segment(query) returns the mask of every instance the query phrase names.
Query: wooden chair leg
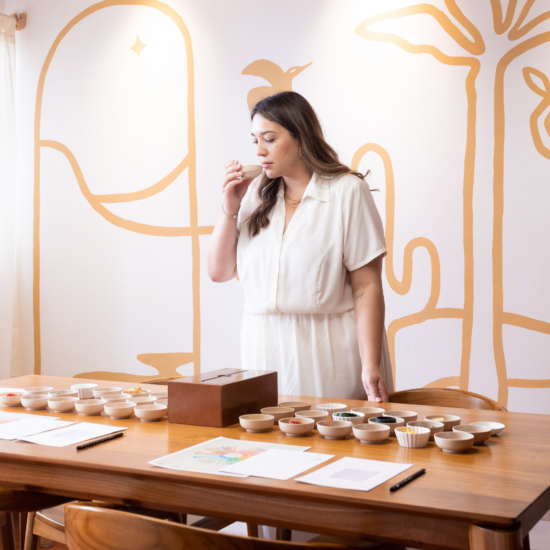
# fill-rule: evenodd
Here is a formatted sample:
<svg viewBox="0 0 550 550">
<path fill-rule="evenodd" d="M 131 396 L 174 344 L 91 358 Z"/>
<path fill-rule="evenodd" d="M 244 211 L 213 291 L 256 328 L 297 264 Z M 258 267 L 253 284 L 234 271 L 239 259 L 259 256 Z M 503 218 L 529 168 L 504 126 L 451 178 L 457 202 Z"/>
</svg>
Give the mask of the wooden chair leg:
<svg viewBox="0 0 550 550">
<path fill-rule="evenodd" d="M 15 529 L 14 530 L 13 514 L 9 513 L 5 513 L 5 520 L 4 524 L 0 528 L 0 533 L 2 544 L 3 550 L 16 550 Z"/>
<path fill-rule="evenodd" d="M 283 541 L 291 541 L 292 535 L 292 530 L 283 528 L 277 528 L 276 531 L 276 540 Z"/>
<path fill-rule="evenodd" d="M 523 546 L 524 550 L 530 550 L 530 542 L 529 535 L 527 535 L 523 540 Z"/>
<path fill-rule="evenodd" d="M 26 523 L 26 538 L 24 546 L 21 546 L 22 549 L 27 550 L 37 550 L 38 548 L 39 537 L 34 534 L 34 526 L 36 514 L 37 513 L 33 512 L 28 514 L 28 517 Z"/>
<path fill-rule="evenodd" d="M 259 538 L 258 530 L 258 526 L 257 524 L 247 523 L 247 533 L 249 537 Z"/>
</svg>

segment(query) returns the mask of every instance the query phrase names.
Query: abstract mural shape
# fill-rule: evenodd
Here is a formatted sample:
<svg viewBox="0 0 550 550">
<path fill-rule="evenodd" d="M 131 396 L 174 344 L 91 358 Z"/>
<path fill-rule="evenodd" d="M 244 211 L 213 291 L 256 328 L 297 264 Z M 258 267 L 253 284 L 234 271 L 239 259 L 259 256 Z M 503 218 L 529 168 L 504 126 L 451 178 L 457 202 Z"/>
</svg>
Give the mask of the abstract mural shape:
<svg viewBox="0 0 550 550">
<path fill-rule="evenodd" d="M 464 306 L 459 315 L 463 320 L 462 356 L 460 376 L 432 382 L 429 386 L 454 385 L 458 379 L 460 389 L 468 389 L 473 318 L 473 195 L 476 142 L 476 78 L 484 66 L 480 58 L 485 52 L 485 43 L 479 30 L 461 11 L 455 0 L 445 0 L 445 5 L 449 13 L 468 33 L 472 38 L 467 37 L 443 11 L 430 4 L 418 4 L 375 15 L 362 22 L 355 31 L 358 35 L 368 40 L 393 43 L 405 51 L 415 54 L 429 54 L 443 64 L 471 67 L 466 79 L 467 111 L 467 138 L 464 168 L 463 202 L 464 262 Z M 519 316 L 504 312 L 503 275 L 504 160 L 505 119 L 504 90 L 504 79 L 506 71 L 511 62 L 528 51 L 550 41 L 550 32 L 544 32 L 523 41 L 504 52 L 496 52 L 500 55 L 495 77 L 494 96 L 494 149 L 493 162 L 494 168 L 493 191 L 494 196 L 493 249 L 493 342 L 498 382 L 498 401 L 506 407 L 508 400 L 508 387 L 540 388 L 550 386 L 550 380 L 508 380 L 503 344 L 502 328 L 505 323 L 547 333 L 550 324 L 539 321 L 523 319 Z M 429 45 L 416 45 L 393 33 L 373 31 L 371 27 L 376 23 L 409 17 L 416 15 L 427 15 L 434 19 L 451 38 L 470 55 L 462 57 L 445 55 L 439 48 Z M 491 0 L 494 33 L 501 35 L 509 31 L 507 37 L 510 42 L 519 40 L 550 18 L 550 11 L 544 12 L 525 24 L 535 0 L 527 0 L 512 27 L 517 9 L 517 0 L 509 0 L 504 13 L 501 0 Z M 393 321 L 388 328 L 388 340 L 393 343 L 392 360 L 395 356 L 395 333 L 402 328 L 428 319 L 448 317 L 445 313 L 440 317 L 435 298 L 440 281 L 433 277 L 437 273 L 436 252 L 432 244 L 411 241 L 405 251 L 403 283 L 408 272 L 412 270 L 412 251 L 419 246 L 426 246 L 432 260 L 432 291 L 428 302 L 422 312 Z M 388 281 L 392 289 L 399 293 L 409 292 L 406 285 L 396 280 L 391 261 L 386 261 L 386 272 Z M 538 135 L 534 132 L 533 139 L 537 146 Z M 544 91 L 537 86 L 539 96 Z M 494 41 L 498 48 L 502 41 Z M 547 98 L 545 89 L 543 97 Z"/>
<path fill-rule="evenodd" d="M 54 56 L 60 44 L 70 30 L 87 17 L 100 10 L 114 6 L 129 5 L 125 0 L 105 0 L 86 9 L 71 20 L 58 35 L 48 53 L 40 74 L 36 99 L 35 128 L 34 138 L 35 144 L 34 220 L 33 246 L 34 250 L 33 267 L 34 274 L 33 289 L 33 314 L 34 324 L 35 374 L 40 374 L 42 358 L 41 351 L 40 282 L 40 152 L 42 147 L 50 148 L 58 151 L 64 155 L 71 167 L 81 192 L 93 209 L 110 223 L 122 229 L 145 235 L 164 237 L 190 237 L 192 245 L 193 344 L 193 352 L 189 354 L 184 353 L 175 355 L 185 356 L 185 364 L 193 361 L 195 374 L 200 372 L 200 261 L 199 235 L 212 234 L 213 226 L 199 226 L 196 183 L 196 152 L 194 108 L 194 71 L 192 47 L 189 32 L 181 16 L 169 6 L 157 0 L 133 0 L 130 4 L 153 8 L 166 16 L 176 25 L 185 43 L 187 59 L 187 113 L 188 121 L 187 142 L 188 152 L 175 168 L 164 177 L 146 189 L 126 193 L 106 194 L 95 194 L 91 192 L 78 161 L 70 149 L 62 143 L 41 138 L 41 115 L 45 81 Z M 115 203 L 124 203 L 143 200 L 160 193 L 175 181 L 187 169 L 188 179 L 190 214 L 190 225 L 186 227 L 165 227 L 146 224 L 126 219 L 111 212 L 103 205 Z M 162 374 L 178 375 L 173 362 L 164 360 L 156 363 L 162 368 Z M 125 373 L 109 373 L 118 380 L 135 380 L 136 376 Z M 139 55 L 145 46 L 137 37 L 136 44 L 132 48 Z M 84 373 L 79 376 L 90 377 L 95 374 L 103 378 L 108 378 L 104 372 Z"/>
<path fill-rule="evenodd" d="M 271 86 L 262 86 L 254 88 L 247 93 L 247 103 L 250 111 L 259 100 L 279 92 L 286 91 L 292 91 L 292 82 L 295 77 L 312 64 L 311 62 L 303 66 L 296 66 L 292 67 L 285 72 L 274 62 L 264 59 L 260 59 L 250 63 L 240 74 L 261 77 L 269 82 Z"/>
<path fill-rule="evenodd" d="M 142 51 L 146 46 L 139 38 L 139 36 L 137 36 L 135 44 L 129 49 L 131 49 L 136 52 L 138 56 L 140 55 Z"/>
</svg>

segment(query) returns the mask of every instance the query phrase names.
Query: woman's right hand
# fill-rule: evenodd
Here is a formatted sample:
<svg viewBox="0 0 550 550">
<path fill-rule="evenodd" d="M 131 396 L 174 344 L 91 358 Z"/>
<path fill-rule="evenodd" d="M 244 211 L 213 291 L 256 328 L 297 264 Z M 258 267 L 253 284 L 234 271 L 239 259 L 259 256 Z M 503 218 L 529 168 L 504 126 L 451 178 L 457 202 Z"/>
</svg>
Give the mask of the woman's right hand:
<svg viewBox="0 0 550 550">
<path fill-rule="evenodd" d="M 226 165 L 224 177 L 222 181 L 223 205 L 226 214 L 231 216 L 235 215 L 239 211 L 242 200 L 249 186 L 253 179 L 242 179 L 243 173 L 241 164 L 237 161 L 232 161 Z"/>
</svg>

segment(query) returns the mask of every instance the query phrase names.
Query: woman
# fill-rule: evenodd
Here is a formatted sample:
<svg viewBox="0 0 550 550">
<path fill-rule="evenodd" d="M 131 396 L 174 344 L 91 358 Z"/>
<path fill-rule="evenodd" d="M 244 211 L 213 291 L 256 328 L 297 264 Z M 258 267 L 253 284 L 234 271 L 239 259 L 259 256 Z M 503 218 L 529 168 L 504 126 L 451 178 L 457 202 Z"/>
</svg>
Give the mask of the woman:
<svg viewBox="0 0 550 550">
<path fill-rule="evenodd" d="M 214 282 L 225 282 L 239 276 L 245 295 L 245 308 L 241 336 L 242 368 L 278 371 L 279 391 L 284 394 L 387 401 L 387 393 L 394 390 L 384 324 L 384 302 L 381 278 L 382 260 L 386 252 L 382 224 L 364 177 L 340 163 L 336 152 L 325 142 L 318 118 L 308 101 L 296 92 L 282 92 L 259 101 L 251 112 L 253 142 L 264 172 L 255 180 L 243 179 L 242 167 L 236 160 L 227 165 L 222 185 L 223 195 L 222 211 L 208 246 L 206 261 L 207 272 Z"/>
</svg>

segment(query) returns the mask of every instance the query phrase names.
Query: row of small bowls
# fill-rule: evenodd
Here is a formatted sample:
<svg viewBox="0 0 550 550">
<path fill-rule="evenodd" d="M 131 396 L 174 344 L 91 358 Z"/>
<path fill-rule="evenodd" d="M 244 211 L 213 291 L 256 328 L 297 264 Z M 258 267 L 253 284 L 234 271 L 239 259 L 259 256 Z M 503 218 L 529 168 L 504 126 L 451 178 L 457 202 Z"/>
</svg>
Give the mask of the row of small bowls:
<svg viewBox="0 0 550 550">
<path fill-rule="evenodd" d="M 346 413 L 347 405 L 335 403 L 317 405 L 318 410 L 310 410 L 312 404 L 305 402 L 285 402 L 276 407 L 263 408 L 260 415 L 243 415 L 240 419 L 241 426 L 249 432 L 261 432 L 269 430 L 273 424 L 278 422 L 280 429 L 288 436 L 301 437 L 312 431 L 315 425 L 321 435 L 328 439 L 344 439 L 352 432 L 363 443 L 377 443 L 394 434 L 402 447 L 417 448 L 425 447 L 431 438 L 445 452 L 458 452 L 466 450 L 475 444 L 480 445 L 492 436 L 500 433 L 506 426 L 495 422 L 475 422 L 468 425 L 460 425 L 460 417 L 453 415 L 427 415 L 424 421 L 418 421 L 418 413 L 411 411 L 386 411 L 382 408 L 370 407 L 353 408 L 350 413 Z M 329 413 L 332 413 L 333 426 L 325 426 L 325 421 Z M 296 423 L 294 416 L 301 421 Z"/>
</svg>

